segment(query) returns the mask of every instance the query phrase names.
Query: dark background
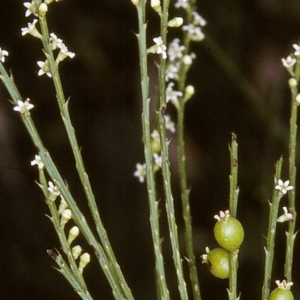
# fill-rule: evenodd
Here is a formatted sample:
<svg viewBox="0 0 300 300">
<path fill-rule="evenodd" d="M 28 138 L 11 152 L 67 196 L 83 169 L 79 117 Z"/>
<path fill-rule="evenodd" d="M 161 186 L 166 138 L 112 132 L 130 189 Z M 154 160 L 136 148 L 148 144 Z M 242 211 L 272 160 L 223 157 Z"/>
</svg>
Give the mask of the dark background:
<svg viewBox="0 0 300 300">
<path fill-rule="evenodd" d="M 274 166 L 280 155 L 284 157 L 283 180 L 287 180 L 288 133 L 290 98 L 287 82 L 289 77 L 280 60 L 293 51 L 292 44 L 297 43 L 300 36 L 300 2 L 296 0 L 214 0 L 199 1 L 198 12 L 209 22 L 204 29 L 207 39 L 191 46 L 198 57 L 189 73 L 188 82 L 196 87 L 196 93 L 187 105 L 186 122 L 187 163 L 197 260 L 202 292 L 204 300 L 227 299 L 226 288 L 229 282 L 213 278 L 199 258 L 207 245 L 211 248 L 216 246 L 213 236 L 214 214 L 227 208 L 229 189 L 228 177 L 230 169 L 228 145 L 233 131 L 237 134 L 239 146 L 239 178 L 240 194 L 238 216 L 244 226 L 246 236 L 240 252 L 238 289 L 244 300 L 260 299 L 262 283 L 265 239 L 268 221 L 268 202 L 272 193 Z M 136 299 L 156 299 L 146 188 L 133 175 L 136 162 L 143 162 L 143 146 L 141 142 L 139 68 L 137 57 L 137 43 L 134 34 L 137 30 L 136 12 L 129 0 L 65 0 L 49 5 L 48 19 L 50 31 L 56 33 L 76 55 L 74 59 L 65 61 L 59 66 L 66 96 L 71 98 L 69 106 L 79 142 L 102 217 L 121 267 Z M 59 243 L 51 224 L 45 216 L 48 212 L 41 192 L 35 182 L 38 175 L 37 169 L 29 166 L 36 153 L 17 113 L 13 112 L 7 93 L 1 84 L 0 91 L 0 265 L 0 299 L 79 299 L 64 279 L 53 267 L 55 263 L 46 253 L 47 249 L 59 248 Z M 21 37 L 21 30 L 32 18 L 25 19 L 22 1 L 1 0 L 0 21 L 0 46 L 9 52 L 5 65 L 12 70 L 15 80 L 24 99 L 30 97 L 35 106 L 32 115 L 47 148 L 51 153 L 82 210 L 88 215 L 88 211 L 75 169 L 74 162 L 60 118 L 51 81 L 47 76 L 38 77 L 36 60 L 44 60 L 39 41 L 30 36 Z M 94 299 L 113 299 L 109 286 L 93 256 L 92 261 L 85 270 L 88 285 Z M 279 224 L 276 245 L 274 279 L 283 279 L 286 224 Z M 162 233 L 165 238 L 164 247 L 167 257 L 164 264 L 169 274 L 169 283 L 172 299 L 178 299 L 176 279 L 174 275 L 166 224 L 162 215 Z M 300 297 L 299 238 L 295 244 L 294 287 L 295 300 Z M 180 208 L 176 165 L 173 169 L 174 189 L 180 238 L 183 232 Z M 159 33 L 157 18 L 151 10 L 148 17 L 149 41 Z M 151 63 L 150 78 L 155 83 L 155 65 Z M 169 147 L 175 156 L 175 137 Z M 86 251 L 92 252 L 84 242 L 79 240 Z M 287 205 L 287 198 L 283 197 L 281 206 Z"/>
</svg>

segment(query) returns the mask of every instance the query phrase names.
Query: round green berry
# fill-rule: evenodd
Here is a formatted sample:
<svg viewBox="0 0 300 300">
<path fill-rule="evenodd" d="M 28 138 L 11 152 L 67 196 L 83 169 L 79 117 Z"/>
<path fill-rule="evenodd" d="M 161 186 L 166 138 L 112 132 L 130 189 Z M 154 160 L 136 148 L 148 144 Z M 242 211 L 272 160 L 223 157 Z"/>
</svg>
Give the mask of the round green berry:
<svg viewBox="0 0 300 300">
<path fill-rule="evenodd" d="M 228 210 L 224 212 L 220 211 L 220 215 L 216 215 L 215 218 L 218 220 L 214 228 L 214 234 L 215 238 L 219 244 L 221 246 L 225 249 L 232 252 L 238 250 L 243 241 L 244 237 L 244 231 L 242 226 L 240 222 L 236 219 L 230 216 L 229 212 Z"/>
<path fill-rule="evenodd" d="M 202 256 L 204 263 L 207 263 L 209 267 L 211 273 L 215 276 L 219 278 L 224 279 L 229 277 L 229 266 L 230 252 L 222 248 L 216 248 L 211 251 L 207 248 L 206 247 L 207 254 Z"/>
<path fill-rule="evenodd" d="M 269 300 L 294 300 L 294 298 L 293 294 L 290 289 L 290 286 L 294 283 L 288 283 L 284 280 L 280 283 L 279 279 L 277 282 L 276 280 L 278 287 L 273 290 L 270 295 Z"/>
</svg>

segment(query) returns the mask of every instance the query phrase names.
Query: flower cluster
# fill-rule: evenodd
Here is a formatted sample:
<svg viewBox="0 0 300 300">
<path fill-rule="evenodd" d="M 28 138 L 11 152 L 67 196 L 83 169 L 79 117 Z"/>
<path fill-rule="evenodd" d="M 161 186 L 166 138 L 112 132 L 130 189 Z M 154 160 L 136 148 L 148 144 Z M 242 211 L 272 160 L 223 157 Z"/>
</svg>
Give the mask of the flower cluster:
<svg viewBox="0 0 300 300">
<path fill-rule="evenodd" d="M 51 33 L 49 39 L 49 43 L 52 50 L 58 49 L 59 51 L 55 61 L 57 66 L 62 60 L 68 57 L 72 58 L 76 55 L 72 52 L 68 51 L 68 49 L 61 39 L 60 39 L 53 33 Z M 45 0 L 38 8 L 35 1 L 29 2 L 25 2 L 24 5 L 26 9 L 25 16 L 28 17 L 32 14 L 32 15 L 41 17 L 45 15 L 48 10 L 47 5 L 53 2 L 53 0 Z M 29 34 L 33 36 L 42 40 L 43 36 L 36 27 L 38 19 L 34 19 L 32 23 L 28 23 L 27 27 L 21 28 L 21 32 L 23 36 Z M 52 76 L 50 65 L 48 60 L 43 61 L 38 61 L 37 63 L 40 68 L 38 75 L 40 76 L 45 74 L 49 77 L 53 77 Z"/>
<path fill-rule="evenodd" d="M 297 61 L 300 57 L 300 46 L 296 44 L 293 44 L 294 52 L 295 53 L 290 54 L 286 59 L 284 58 L 281 59 L 283 66 L 287 69 L 291 76 L 294 76 L 294 67 Z"/>
</svg>

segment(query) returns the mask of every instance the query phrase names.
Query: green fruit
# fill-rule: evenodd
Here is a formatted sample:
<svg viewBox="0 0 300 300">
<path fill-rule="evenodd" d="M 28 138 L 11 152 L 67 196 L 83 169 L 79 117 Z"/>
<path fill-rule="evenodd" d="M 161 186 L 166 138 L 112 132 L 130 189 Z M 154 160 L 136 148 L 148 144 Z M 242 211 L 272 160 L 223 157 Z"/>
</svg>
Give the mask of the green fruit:
<svg viewBox="0 0 300 300">
<path fill-rule="evenodd" d="M 215 238 L 219 244 L 221 246 L 225 249 L 232 252 L 238 250 L 243 241 L 244 237 L 244 231 L 242 226 L 240 222 L 236 219 L 230 216 L 229 211 L 220 212 L 220 216 L 216 215 L 215 218 L 218 220 L 214 228 L 214 234 Z"/>
<path fill-rule="evenodd" d="M 287 283 L 284 279 L 282 283 L 279 282 L 281 281 L 276 281 L 278 287 L 273 290 L 270 295 L 269 300 L 294 300 L 294 298 L 293 294 L 290 289 L 290 285 L 291 287 L 292 283 Z"/>
<path fill-rule="evenodd" d="M 205 261 L 209 265 L 210 271 L 213 275 L 219 278 L 224 279 L 229 277 L 229 266 L 230 252 L 222 248 L 216 248 L 211 251 L 207 250 L 209 251 L 207 255 L 202 256 Z"/>
</svg>

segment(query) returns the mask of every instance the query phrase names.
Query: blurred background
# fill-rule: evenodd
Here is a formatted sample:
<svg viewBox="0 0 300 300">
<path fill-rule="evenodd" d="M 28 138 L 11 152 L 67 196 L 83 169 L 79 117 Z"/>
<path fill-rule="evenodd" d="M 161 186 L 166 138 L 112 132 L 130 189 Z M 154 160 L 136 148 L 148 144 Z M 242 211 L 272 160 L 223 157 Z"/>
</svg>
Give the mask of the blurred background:
<svg viewBox="0 0 300 300">
<path fill-rule="evenodd" d="M 196 93 L 187 105 L 186 122 L 187 165 L 197 260 L 203 300 L 227 299 L 228 281 L 214 278 L 200 259 L 207 245 L 211 248 L 217 246 L 213 236 L 214 215 L 228 207 L 230 162 L 228 149 L 232 132 L 237 134 L 239 146 L 239 182 L 240 192 L 238 217 L 244 225 L 245 240 L 240 250 L 238 289 L 244 300 L 260 299 L 263 275 L 264 247 L 268 221 L 268 201 L 272 194 L 274 167 L 281 154 L 284 160 L 282 179 L 287 180 L 288 137 L 290 98 L 287 82 L 289 77 L 280 60 L 293 52 L 292 44 L 300 42 L 300 2 L 296 0 L 211 0 L 198 1 L 198 11 L 209 23 L 204 29 L 206 40 L 192 45 L 192 51 L 198 56 L 188 75 L 188 84 L 195 85 Z M 75 59 L 65 61 L 59 66 L 66 97 L 70 97 L 70 111 L 78 139 L 103 220 L 120 265 L 136 299 L 149 300 L 156 299 L 153 253 L 150 234 L 148 205 L 145 184 L 141 184 L 133 175 L 136 163 L 143 161 L 139 67 L 137 56 L 137 43 L 134 33 L 138 31 L 136 11 L 129 0 L 64 0 L 49 6 L 48 20 L 50 31 L 63 39 L 69 50 L 76 53 Z M 38 177 L 37 168 L 29 166 L 36 152 L 17 113 L 13 112 L 8 94 L 1 83 L 0 91 L 0 294 L 2 299 L 79 299 L 67 282 L 53 267 L 55 263 L 46 253 L 47 249 L 60 248 L 54 229 L 46 216 L 48 212 L 41 192 L 35 182 Z M 60 117 L 51 80 L 47 76 L 38 77 L 36 61 L 45 59 L 39 41 L 31 36 L 21 37 L 21 27 L 26 27 L 33 17 L 26 18 L 22 1 L 0 1 L 0 47 L 10 52 L 5 64 L 11 71 L 24 99 L 29 97 L 35 106 L 32 116 L 48 149 L 88 220 L 89 214 L 75 169 L 75 164 Z M 93 299 L 113 299 L 110 288 L 93 256 L 92 261 L 84 271 Z M 162 234 L 165 238 L 164 249 L 167 256 L 165 262 L 172 299 L 179 299 L 164 214 L 164 203 L 162 199 Z M 283 279 L 286 224 L 279 224 L 276 245 L 274 279 Z M 172 166 L 173 182 L 180 239 L 183 233 L 176 164 Z M 295 245 L 294 267 L 294 299 L 300 299 L 299 246 L 299 237 Z M 159 32 L 157 16 L 150 10 L 148 15 L 149 43 Z M 151 83 L 156 81 L 154 57 L 149 56 Z M 173 136 L 170 147 L 171 155 L 176 157 L 176 140 Z M 83 240 L 79 240 L 85 251 L 93 252 Z M 171 10 L 171 17 L 181 15 L 182 11 Z M 287 205 L 287 197 L 283 197 L 281 207 Z M 172 30 L 170 38 L 181 31 Z M 170 113 L 175 121 L 176 116 L 171 108 Z"/>
</svg>

